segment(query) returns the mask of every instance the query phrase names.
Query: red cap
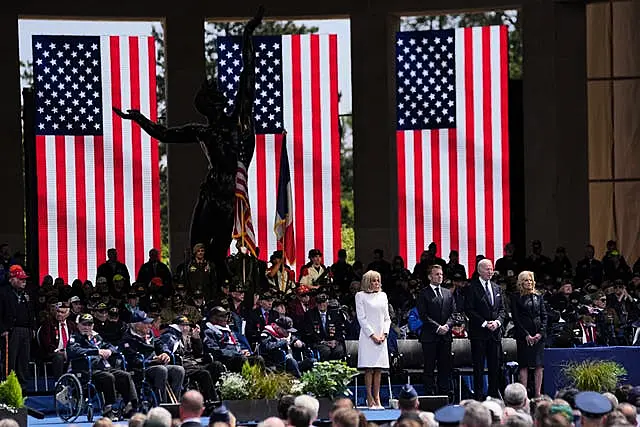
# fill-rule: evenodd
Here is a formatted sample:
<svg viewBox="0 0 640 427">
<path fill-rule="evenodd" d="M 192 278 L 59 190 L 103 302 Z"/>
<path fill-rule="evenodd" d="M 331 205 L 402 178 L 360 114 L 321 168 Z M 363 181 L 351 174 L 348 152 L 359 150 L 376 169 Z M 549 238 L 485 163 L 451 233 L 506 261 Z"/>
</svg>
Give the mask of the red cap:
<svg viewBox="0 0 640 427">
<path fill-rule="evenodd" d="M 26 279 L 29 277 L 26 273 L 21 266 L 17 265 L 12 265 L 9 270 L 10 278 Z"/>
<path fill-rule="evenodd" d="M 155 277 L 151 279 L 151 284 L 158 287 L 162 287 L 163 286 L 163 282 L 161 278 L 159 277 Z"/>
</svg>

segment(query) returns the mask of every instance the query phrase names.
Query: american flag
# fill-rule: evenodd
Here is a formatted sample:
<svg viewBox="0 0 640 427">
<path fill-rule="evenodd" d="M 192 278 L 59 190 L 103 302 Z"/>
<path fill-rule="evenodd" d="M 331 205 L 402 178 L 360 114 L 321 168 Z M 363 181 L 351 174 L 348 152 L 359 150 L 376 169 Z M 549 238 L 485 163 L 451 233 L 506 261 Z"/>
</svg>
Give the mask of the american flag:
<svg viewBox="0 0 640 427">
<path fill-rule="evenodd" d="M 492 259 L 501 254 L 503 245 L 509 241 L 510 227 L 508 127 L 508 101 L 507 94 L 508 72 L 507 30 L 504 25 L 444 30 L 397 33 L 396 42 L 397 158 L 398 182 L 399 249 L 411 269 L 431 241 L 435 242 L 442 256 L 447 256 L 450 250 L 459 250 L 461 263 L 473 271 L 476 253 Z"/>
<path fill-rule="evenodd" d="M 282 138 L 282 132 L 285 128 L 290 145 L 289 162 L 292 166 L 291 175 L 296 256 L 297 263 L 303 263 L 309 249 L 318 248 L 323 252 L 326 263 L 330 263 L 341 246 L 340 185 L 340 142 L 338 122 L 337 35 L 308 35 L 260 36 L 253 37 L 256 59 L 256 95 L 254 109 L 256 140 L 255 155 L 248 171 L 249 195 L 255 234 L 263 257 L 278 248 L 276 235 L 273 228 L 273 216 L 276 211 L 277 187 Z M 233 108 L 242 66 L 242 39 L 238 37 L 222 37 L 217 39 L 218 69 L 218 83 L 229 101 L 229 112 Z"/>
<path fill-rule="evenodd" d="M 39 274 L 63 277 L 70 282 L 75 279 L 94 279 L 98 265 L 105 261 L 107 248 L 116 248 L 121 262 L 125 263 L 133 276 L 144 261 L 147 249 L 160 247 L 159 163 L 157 142 L 128 120 L 123 120 L 112 112 L 112 107 L 138 109 L 153 121 L 157 119 L 155 49 L 153 37 L 99 36 L 58 36 L 40 35 L 32 37 L 36 120 L 36 153 Z"/>
</svg>

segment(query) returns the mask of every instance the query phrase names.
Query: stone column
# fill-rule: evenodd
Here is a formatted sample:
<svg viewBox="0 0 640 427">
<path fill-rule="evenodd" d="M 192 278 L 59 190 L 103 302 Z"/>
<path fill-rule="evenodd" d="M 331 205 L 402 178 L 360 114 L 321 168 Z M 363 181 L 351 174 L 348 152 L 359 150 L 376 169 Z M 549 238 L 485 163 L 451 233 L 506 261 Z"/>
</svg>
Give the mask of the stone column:
<svg viewBox="0 0 640 427">
<path fill-rule="evenodd" d="M 573 260 L 582 256 L 584 244 L 588 241 L 589 227 L 588 161 L 586 95 L 586 52 L 585 3 L 568 3 L 546 1 L 525 3 L 522 11 L 524 64 L 524 157 L 526 238 L 528 242 L 534 239 L 542 240 L 547 254 L 551 254 L 557 245 L 565 246 Z"/>
<path fill-rule="evenodd" d="M 24 209 L 25 185 L 23 178 L 23 162 L 21 118 L 21 99 L 19 79 L 20 70 L 19 65 L 18 18 L 15 13 L 0 14 L 0 37 L 3 41 L 0 45 L 0 53 L 3 59 L 0 63 L 0 79 L 3 83 L 4 90 L 0 100 L 0 117 L 2 117 L 2 137 L 0 141 L 0 181 L 2 185 L 2 206 L 0 210 L 0 242 L 8 242 L 13 251 L 25 251 Z"/>
<path fill-rule="evenodd" d="M 387 260 L 398 250 L 397 221 L 397 190 L 395 142 L 394 51 L 395 32 L 399 29 L 399 18 L 372 11 L 356 12 L 351 16 L 352 88 L 353 98 L 354 201 L 355 211 L 355 223 L 356 257 L 366 263 L 372 259 L 372 252 L 376 247 L 385 250 Z"/>
<path fill-rule="evenodd" d="M 167 115 L 169 127 L 191 122 L 203 122 L 204 118 L 197 113 L 193 105 L 194 97 L 205 77 L 204 32 L 204 21 L 201 15 L 177 14 L 167 16 L 165 26 Z M 207 170 L 205 158 L 198 143 L 195 140 L 193 144 L 170 144 L 168 148 L 168 159 L 169 235 L 171 262 L 174 267 L 184 260 L 184 249 L 190 247 L 189 232 L 192 211 L 198 196 L 200 182 L 204 179 Z"/>
</svg>

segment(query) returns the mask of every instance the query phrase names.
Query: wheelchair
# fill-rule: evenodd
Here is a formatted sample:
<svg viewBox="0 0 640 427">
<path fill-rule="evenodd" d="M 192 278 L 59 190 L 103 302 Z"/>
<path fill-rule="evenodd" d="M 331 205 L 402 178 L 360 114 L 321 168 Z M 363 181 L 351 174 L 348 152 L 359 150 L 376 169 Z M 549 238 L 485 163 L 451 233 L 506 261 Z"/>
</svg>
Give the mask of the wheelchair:
<svg viewBox="0 0 640 427">
<path fill-rule="evenodd" d="M 92 422 L 95 414 L 102 412 L 103 404 L 103 399 L 93 382 L 93 371 L 92 364 L 93 360 L 98 360 L 101 356 L 84 356 L 84 357 L 72 360 L 70 366 L 75 362 L 83 360 L 87 363 L 87 370 L 76 372 L 68 372 L 62 375 L 57 381 L 54 388 L 54 404 L 56 412 L 59 418 L 65 422 L 73 422 L 84 412 L 87 418 L 87 422 Z M 117 413 L 117 408 L 111 408 Z"/>
<path fill-rule="evenodd" d="M 146 369 L 151 366 L 150 363 L 154 355 L 147 358 L 140 354 L 135 355 L 142 366 L 142 370 L 134 370 L 132 371 L 135 383 L 140 385 L 138 394 L 139 402 L 139 412 L 146 414 L 151 408 L 155 407 L 159 404 L 157 395 L 153 389 L 153 387 L 147 378 Z"/>
</svg>

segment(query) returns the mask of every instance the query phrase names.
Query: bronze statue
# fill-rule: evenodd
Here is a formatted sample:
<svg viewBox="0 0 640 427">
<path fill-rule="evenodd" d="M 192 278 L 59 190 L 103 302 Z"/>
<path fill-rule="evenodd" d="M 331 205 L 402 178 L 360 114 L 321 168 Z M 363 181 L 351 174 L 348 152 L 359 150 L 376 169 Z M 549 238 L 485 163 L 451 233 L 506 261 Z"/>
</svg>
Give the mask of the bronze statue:
<svg viewBox="0 0 640 427">
<path fill-rule="evenodd" d="M 133 120 L 152 137 L 164 143 L 200 143 L 209 163 L 209 169 L 205 180 L 201 185 L 199 197 L 193 213 L 190 233 L 191 247 L 200 242 L 206 243 L 208 258 L 215 263 L 220 272 L 225 271 L 225 259 L 231 242 L 234 217 L 235 183 L 238 161 L 242 162 L 248 169 L 254 153 L 255 141 L 253 119 L 253 110 L 255 86 L 255 60 L 251 38 L 254 31 L 262 21 L 264 10 L 262 5 L 255 16 L 244 26 L 242 55 L 244 65 L 241 73 L 234 111 L 229 116 L 224 111 L 227 101 L 214 80 L 205 81 L 195 97 L 194 103 L 197 110 L 208 119 L 208 124 L 189 124 L 170 128 L 151 121 L 138 110 L 129 110 L 125 113 L 115 107 L 114 112 L 124 119 Z"/>
</svg>

